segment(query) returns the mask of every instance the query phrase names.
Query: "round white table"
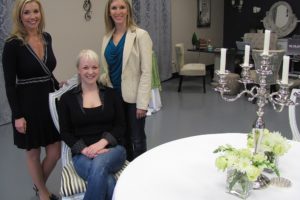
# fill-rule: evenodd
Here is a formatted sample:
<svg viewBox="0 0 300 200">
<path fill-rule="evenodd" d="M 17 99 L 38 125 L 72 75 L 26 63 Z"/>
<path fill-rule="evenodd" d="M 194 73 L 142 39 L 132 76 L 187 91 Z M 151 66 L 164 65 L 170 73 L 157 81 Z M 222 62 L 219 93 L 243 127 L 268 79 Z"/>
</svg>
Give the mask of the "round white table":
<svg viewBox="0 0 300 200">
<path fill-rule="evenodd" d="M 232 133 L 218 134 L 201 135 L 177 140 L 161 145 L 150 150 L 140 156 L 130 163 L 123 172 L 118 180 L 114 193 L 113 200 L 218 200 L 222 199 L 231 200 L 235 200 L 239 198 L 225 192 L 225 188 L 226 172 L 218 171 L 215 165 L 215 159 L 218 155 L 212 152 L 220 145 L 230 144 L 237 148 L 246 147 L 246 134 Z M 274 186 L 270 186 L 265 189 L 252 191 L 249 200 L 265 200 L 269 199 L 276 200 L 283 200 L 281 199 L 294 200 L 300 198 L 300 166 L 299 162 L 300 142 L 290 141 L 292 146 L 288 153 L 279 158 L 279 169 L 282 177 L 287 178 L 292 181 L 292 187 L 288 188 L 282 188 Z M 270 177 L 275 175 L 266 175 Z"/>
</svg>

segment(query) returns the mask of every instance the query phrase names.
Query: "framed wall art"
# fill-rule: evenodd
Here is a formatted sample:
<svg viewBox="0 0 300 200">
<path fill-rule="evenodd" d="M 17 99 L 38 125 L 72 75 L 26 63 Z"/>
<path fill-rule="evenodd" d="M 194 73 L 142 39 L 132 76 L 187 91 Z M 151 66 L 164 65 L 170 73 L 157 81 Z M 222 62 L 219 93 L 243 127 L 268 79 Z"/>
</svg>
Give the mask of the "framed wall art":
<svg viewBox="0 0 300 200">
<path fill-rule="evenodd" d="M 211 0 L 197 0 L 197 13 L 198 11 L 197 18 L 197 27 L 210 27 L 211 21 Z"/>
</svg>

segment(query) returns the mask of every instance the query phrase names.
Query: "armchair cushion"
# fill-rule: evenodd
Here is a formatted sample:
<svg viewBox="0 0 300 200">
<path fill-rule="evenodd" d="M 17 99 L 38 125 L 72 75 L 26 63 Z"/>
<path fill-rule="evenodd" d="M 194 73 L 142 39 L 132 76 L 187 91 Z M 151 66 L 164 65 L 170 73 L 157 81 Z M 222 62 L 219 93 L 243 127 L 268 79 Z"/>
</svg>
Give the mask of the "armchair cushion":
<svg viewBox="0 0 300 200">
<path fill-rule="evenodd" d="M 183 65 L 184 66 L 180 69 L 179 73 L 180 75 L 189 76 L 205 76 L 206 74 L 206 68 L 205 64 L 199 63 L 191 63 L 187 64 Z"/>
<path fill-rule="evenodd" d="M 69 162 L 64 166 L 62 171 L 61 186 L 61 190 L 60 192 L 62 197 L 67 197 L 83 193 L 86 191 L 86 187 L 87 185 L 85 181 L 80 177 L 79 176 L 76 172 L 72 162 Z"/>
</svg>

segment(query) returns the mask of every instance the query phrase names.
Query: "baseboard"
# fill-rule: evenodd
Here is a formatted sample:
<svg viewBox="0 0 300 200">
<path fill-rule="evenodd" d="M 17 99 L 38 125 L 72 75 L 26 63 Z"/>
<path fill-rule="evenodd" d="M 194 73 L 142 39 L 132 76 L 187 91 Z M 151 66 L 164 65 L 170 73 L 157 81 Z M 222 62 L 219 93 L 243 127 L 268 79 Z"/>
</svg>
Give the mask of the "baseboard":
<svg viewBox="0 0 300 200">
<path fill-rule="evenodd" d="M 165 82 L 173 79 L 179 78 L 179 76 L 178 72 L 174 72 L 173 74 L 172 72 L 172 76 L 170 78 L 163 81 L 161 82 Z"/>
</svg>

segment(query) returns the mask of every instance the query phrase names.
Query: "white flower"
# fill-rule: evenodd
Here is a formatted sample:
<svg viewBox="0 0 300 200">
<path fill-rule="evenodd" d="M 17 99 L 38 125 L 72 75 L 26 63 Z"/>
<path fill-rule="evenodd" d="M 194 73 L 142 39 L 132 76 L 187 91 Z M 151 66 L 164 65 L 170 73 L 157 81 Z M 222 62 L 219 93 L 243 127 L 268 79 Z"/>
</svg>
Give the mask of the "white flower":
<svg viewBox="0 0 300 200">
<path fill-rule="evenodd" d="M 250 159 L 245 157 L 240 157 L 240 158 L 236 164 L 236 169 L 239 171 L 244 173 L 245 171 L 246 173 L 246 168 L 249 168 L 252 164 Z"/>
<path fill-rule="evenodd" d="M 280 132 L 277 131 L 271 132 L 267 129 L 264 129 L 263 135 L 262 138 L 260 145 L 260 150 L 264 152 L 270 152 L 274 154 L 276 156 L 281 156 L 287 152 L 289 150 L 290 146 L 287 139 L 282 136 Z M 259 134 L 257 133 L 252 133 L 248 135 L 247 142 L 247 146 L 251 148 L 254 148 L 255 143 L 254 138 L 254 134 Z"/>
</svg>

